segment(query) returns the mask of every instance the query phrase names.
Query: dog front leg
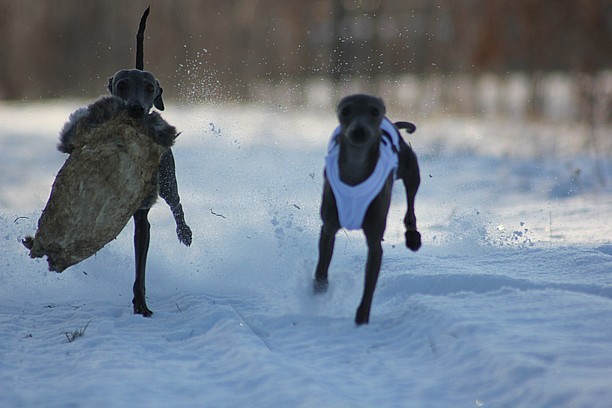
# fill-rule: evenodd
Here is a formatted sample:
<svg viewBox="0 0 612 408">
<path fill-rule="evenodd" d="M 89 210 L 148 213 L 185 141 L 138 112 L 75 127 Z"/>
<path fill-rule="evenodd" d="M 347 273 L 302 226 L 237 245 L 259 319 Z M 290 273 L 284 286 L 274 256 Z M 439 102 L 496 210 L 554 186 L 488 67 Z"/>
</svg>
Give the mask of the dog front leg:
<svg viewBox="0 0 612 408">
<path fill-rule="evenodd" d="M 170 149 L 163 155 L 160 163 L 159 178 L 159 195 L 164 199 L 171 209 L 176 225 L 176 230 L 179 241 L 189 247 L 192 242 L 192 231 L 185 221 L 183 209 L 180 200 L 178 189 L 178 184 L 176 179 L 175 162 L 172 151 Z"/>
<path fill-rule="evenodd" d="M 398 173 L 399 178 L 401 178 L 405 188 L 407 207 L 406 214 L 404 218 L 406 246 L 413 251 L 417 251 L 421 245 L 421 236 L 417 229 L 415 211 L 414 207 L 415 199 L 420 183 L 420 173 L 416 155 L 412 149 L 402 139 L 400 142 L 401 147 L 400 152 L 400 165 Z"/>
<path fill-rule="evenodd" d="M 319 244 L 319 258 L 315 274 L 314 287 L 314 293 L 323 293 L 327 291 L 328 285 L 328 270 L 333 253 L 335 241 L 335 237 L 337 230 L 330 229 L 327 225 L 323 225 L 321 229 Z"/>
<path fill-rule="evenodd" d="M 150 242 L 150 224 L 147 218 L 149 209 L 140 209 L 134 215 L 134 223 L 135 227 L 134 236 L 135 262 L 135 281 L 133 287 L 133 303 L 134 313 L 143 315 L 145 317 L 150 317 L 153 312 L 147 307 L 146 303 L 145 294 L 146 290 L 145 285 L 145 276 L 147 255 Z"/>
<path fill-rule="evenodd" d="M 405 234 L 405 238 L 406 246 L 413 251 L 417 251 L 421 246 L 421 234 L 417 229 L 416 222 L 416 218 L 414 210 L 414 202 L 416 193 L 416 189 L 410 190 L 410 186 L 406 186 L 407 206 L 407 211 L 404 219 L 404 223 L 406 230 Z"/>
<path fill-rule="evenodd" d="M 383 252 L 380 239 L 368 238 L 368 254 L 366 266 L 365 277 L 364 290 L 362 299 L 356 313 L 355 321 L 356 325 L 367 324 L 369 321 L 370 310 L 381 266 Z"/>
</svg>

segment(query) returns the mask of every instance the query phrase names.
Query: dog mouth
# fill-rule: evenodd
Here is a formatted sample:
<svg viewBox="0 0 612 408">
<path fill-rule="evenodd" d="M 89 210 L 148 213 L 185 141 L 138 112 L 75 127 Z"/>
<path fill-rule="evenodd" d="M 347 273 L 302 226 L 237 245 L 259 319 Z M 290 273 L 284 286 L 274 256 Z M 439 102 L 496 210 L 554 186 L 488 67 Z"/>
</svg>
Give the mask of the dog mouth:
<svg viewBox="0 0 612 408">
<path fill-rule="evenodd" d="M 129 116 L 133 118 L 138 119 L 143 117 L 145 113 L 145 110 L 141 105 L 133 104 L 129 106 L 128 107 L 128 112 Z"/>
</svg>

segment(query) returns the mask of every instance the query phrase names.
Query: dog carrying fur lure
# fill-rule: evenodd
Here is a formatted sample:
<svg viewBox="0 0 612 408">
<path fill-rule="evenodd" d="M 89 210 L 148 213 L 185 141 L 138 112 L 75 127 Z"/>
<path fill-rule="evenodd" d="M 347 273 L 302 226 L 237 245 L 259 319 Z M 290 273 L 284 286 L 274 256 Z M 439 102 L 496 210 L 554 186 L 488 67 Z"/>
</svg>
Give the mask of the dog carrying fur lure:
<svg viewBox="0 0 612 408">
<path fill-rule="evenodd" d="M 161 158 L 177 137 L 176 129 L 163 120 L 160 115 L 154 112 L 146 116 L 144 120 L 136 120 L 129 116 L 125 102 L 116 96 L 107 96 L 73 113 L 61 132 L 58 149 L 70 155 L 57 175 L 47 204 L 38 222 L 38 228 L 34 237 L 27 237 L 23 243 L 29 249 L 31 258 L 47 256 L 50 270 L 59 272 L 93 255 L 119 234 L 136 211 L 147 201 L 153 202 L 157 197 L 159 167 Z"/>
</svg>

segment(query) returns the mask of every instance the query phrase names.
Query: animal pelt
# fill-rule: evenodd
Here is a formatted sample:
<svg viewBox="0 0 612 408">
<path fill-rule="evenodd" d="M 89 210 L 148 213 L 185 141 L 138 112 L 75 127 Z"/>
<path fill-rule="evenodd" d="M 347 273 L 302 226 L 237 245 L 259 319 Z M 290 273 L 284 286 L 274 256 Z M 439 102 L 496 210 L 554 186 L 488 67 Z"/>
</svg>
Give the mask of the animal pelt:
<svg viewBox="0 0 612 408">
<path fill-rule="evenodd" d="M 71 154 L 56 176 L 48 202 L 38 222 L 38 228 L 34 238 L 28 237 L 23 241 L 32 258 L 47 256 L 50 270 L 60 272 L 94 254 L 119 234 L 134 213 L 151 197 L 157 197 L 159 164 L 162 156 L 173 143 L 177 136 L 176 129 L 166 122 L 155 112 L 145 116 L 142 120 L 129 117 L 124 101 L 116 97 L 108 96 L 100 99 L 86 108 L 81 108 L 72 114 L 60 134 L 59 150 Z"/>
<path fill-rule="evenodd" d="M 109 120 L 127 108 L 124 100 L 118 97 L 110 95 L 102 97 L 87 107 L 80 108 L 69 116 L 69 120 L 64 126 L 60 133 L 60 142 L 58 145 L 58 150 L 65 153 L 71 153 L 73 149 L 73 139 L 77 123 L 81 126 L 82 131 L 95 127 Z M 151 112 L 143 118 L 142 127 L 153 141 L 165 147 L 171 147 L 178 136 L 175 128 L 167 123 L 158 112 Z"/>
</svg>

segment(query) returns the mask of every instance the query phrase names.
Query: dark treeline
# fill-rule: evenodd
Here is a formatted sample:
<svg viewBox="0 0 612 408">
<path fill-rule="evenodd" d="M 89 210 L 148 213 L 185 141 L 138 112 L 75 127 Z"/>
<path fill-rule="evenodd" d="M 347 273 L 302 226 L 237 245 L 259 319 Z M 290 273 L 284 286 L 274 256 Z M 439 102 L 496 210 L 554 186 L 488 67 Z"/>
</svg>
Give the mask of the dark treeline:
<svg viewBox="0 0 612 408">
<path fill-rule="evenodd" d="M 216 90 L 214 94 L 236 99 L 248 99 L 254 85 L 290 80 L 300 83 L 322 78 L 337 82 L 356 79 L 373 80 L 411 74 L 419 77 L 492 74 L 558 72 L 589 75 L 612 68 L 612 3 L 608 0 L 217 0 L 132 0 L 0 0 L 0 99 L 87 97 L 105 92 L 106 79 L 119 68 L 134 67 L 135 34 L 142 11 L 150 4 L 151 10 L 145 39 L 145 68 L 154 72 L 163 83 L 168 96 L 180 97 L 195 86 Z"/>
</svg>

